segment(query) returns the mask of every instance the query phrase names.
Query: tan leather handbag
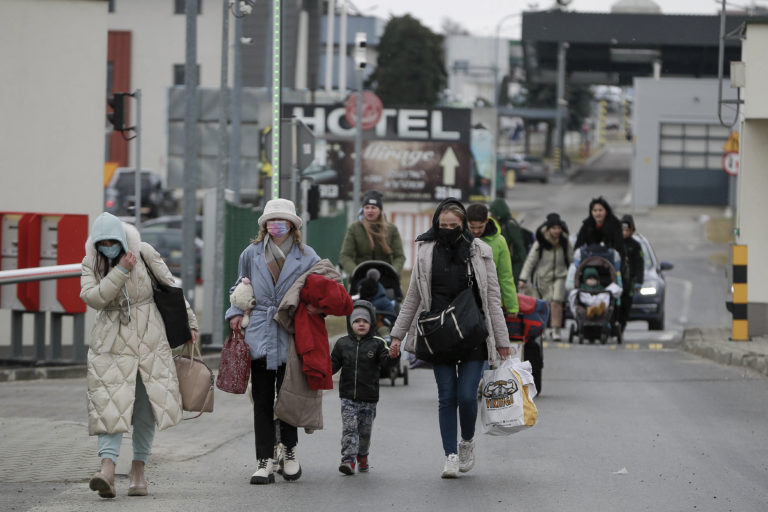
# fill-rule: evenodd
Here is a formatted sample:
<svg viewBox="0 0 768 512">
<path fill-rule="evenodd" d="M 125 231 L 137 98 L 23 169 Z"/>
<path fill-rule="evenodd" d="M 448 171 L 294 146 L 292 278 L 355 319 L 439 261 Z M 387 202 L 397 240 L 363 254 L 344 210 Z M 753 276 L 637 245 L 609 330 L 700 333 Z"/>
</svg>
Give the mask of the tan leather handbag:
<svg viewBox="0 0 768 512">
<path fill-rule="evenodd" d="M 213 412 L 214 376 L 210 368 L 203 361 L 198 343 L 194 343 L 194 353 L 190 345 L 184 345 L 180 354 L 175 356 L 174 360 L 182 401 L 182 407 L 183 411 L 198 412 L 198 415 L 183 419 L 193 419 L 198 417 L 204 412 Z"/>
</svg>

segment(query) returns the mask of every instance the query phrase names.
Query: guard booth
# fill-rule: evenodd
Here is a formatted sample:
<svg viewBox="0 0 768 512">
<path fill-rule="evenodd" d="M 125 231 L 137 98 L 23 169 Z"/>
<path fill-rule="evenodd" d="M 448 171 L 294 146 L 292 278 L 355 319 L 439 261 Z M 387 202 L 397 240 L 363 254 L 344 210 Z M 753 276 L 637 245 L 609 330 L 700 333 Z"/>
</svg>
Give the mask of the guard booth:
<svg viewBox="0 0 768 512">
<path fill-rule="evenodd" d="M 85 347 L 84 338 L 86 305 L 80 300 L 80 278 L 75 277 L 40 281 L 34 281 L 0 286 L 0 308 L 11 310 L 11 350 L 1 358 L 9 362 L 39 364 L 46 361 L 61 362 L 81 362 L 85 360 Z M 88 234 L 88 216 L 84 214 L 61 214 L 13 212 L 0 212 L 0 245 L 1 251 L 0 270 L 9 270 L 81 263 L 85 253 L 85 244 Z M 64 356 L 62 348 L 62 325 L 65 317 L 72 317 L 72 349 L 68 358 Z M 23 321 L 31 316 L 33 323 L 33 344 L 25 347 Z M 50 314 L 50 336 L 46 335 L 46 314 Z M 50 339 L 50 351 L 46 350 L 46 338 Z"/>
</svg>

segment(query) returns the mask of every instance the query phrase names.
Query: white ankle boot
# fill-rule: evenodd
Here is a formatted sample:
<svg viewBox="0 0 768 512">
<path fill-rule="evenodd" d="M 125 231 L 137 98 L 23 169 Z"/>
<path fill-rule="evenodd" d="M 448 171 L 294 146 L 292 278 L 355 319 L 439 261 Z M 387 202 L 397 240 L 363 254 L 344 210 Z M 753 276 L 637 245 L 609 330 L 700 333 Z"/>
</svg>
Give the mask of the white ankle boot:
<svg viewBox="0 0 768 512">
<path fill-rule="evenodd" d="M 284 447 L 283 454 L 283 465 L 282 472 L 283 478 L 290 481 L 294 481 L 299 479 L 301 475 L 301 467 L 298 461 L 296 451 L 296 446 L 292 447 Z"/>
<path fill-rule="evenodd" d="M 262 459 L 258 459 L 258 467 L 256 472 L 252 476 L 250 480 L 250 484 L 260 485 L 274 483 L 275 480 L 273 472 L 273 463 L 271 458 L 264 458 Z"/>
</svg>

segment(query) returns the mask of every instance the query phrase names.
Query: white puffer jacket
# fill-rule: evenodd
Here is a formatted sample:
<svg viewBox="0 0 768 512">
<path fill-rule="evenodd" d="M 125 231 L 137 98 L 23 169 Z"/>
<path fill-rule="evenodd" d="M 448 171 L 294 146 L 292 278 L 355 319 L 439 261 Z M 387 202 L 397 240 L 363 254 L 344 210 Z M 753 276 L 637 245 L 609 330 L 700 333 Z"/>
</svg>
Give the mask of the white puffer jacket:
<svg viewBox="0 0 768 512">
<path fill-rule="evenodd" d="M 166 337 L 162 319 L 154 303 L 151 280 L 140 254 L 144 257 L 156 277 L 167 284 L 174 284 L 172 276 L 161 257 L 151 245 L 141 242 L 139 233 L 133 226 L 123 223 L 128 249 L 137 255 L 138 261 L 128 275 L 115 266 L 103 278 L 97 271 L 99 255 L 90 236 L 86 244 L 86 255 L 82 262 L 81 291 L 80 297 L 86 304 L 99 312 L 90 335 L 87 368 L 89 435 L 127 432 L 131 424 L 135 395 L 136 377 L 139 372 L 147 391 L 156 423 L 160 430 L 176 425 L 182 418 L 181 398 L 171 350 Z M 190 326 L 194 329 L 198 328 L 195 314 L 187 303 Z"/>
</svg>

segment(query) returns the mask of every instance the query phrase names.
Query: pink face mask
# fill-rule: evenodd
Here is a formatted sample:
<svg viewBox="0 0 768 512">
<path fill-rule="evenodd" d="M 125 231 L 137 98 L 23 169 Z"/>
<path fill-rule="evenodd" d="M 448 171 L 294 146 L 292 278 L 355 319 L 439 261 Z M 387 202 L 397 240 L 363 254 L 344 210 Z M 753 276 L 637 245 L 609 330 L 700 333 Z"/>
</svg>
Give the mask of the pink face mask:
<svg viewBox="0 0 768 512">
<path fill-rule="evenodd" d="M 280 239 L 286 235 L 289 231 L 288 222 L 283 220 L 277 220 L 273 221 L 267 221 L 267 229 L 270 235 L 274 238 Z"/>
</svg>

